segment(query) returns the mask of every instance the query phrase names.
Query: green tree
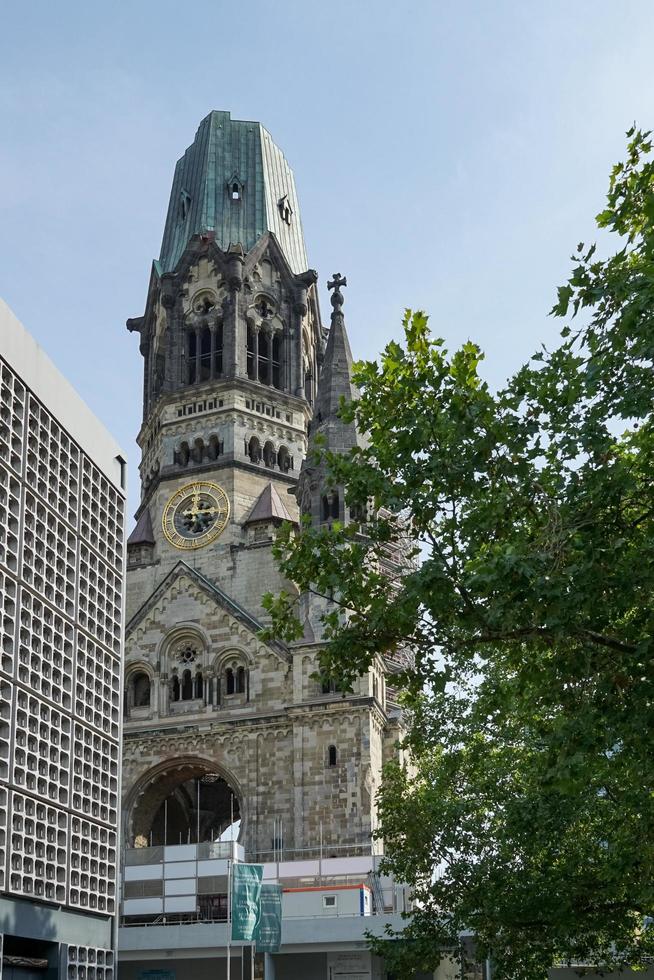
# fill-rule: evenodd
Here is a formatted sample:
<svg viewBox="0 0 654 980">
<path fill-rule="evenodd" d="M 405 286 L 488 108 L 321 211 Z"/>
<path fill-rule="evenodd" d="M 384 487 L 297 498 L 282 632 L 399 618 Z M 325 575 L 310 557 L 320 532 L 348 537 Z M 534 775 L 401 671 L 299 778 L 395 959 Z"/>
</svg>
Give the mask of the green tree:
<svg viewBox="0 0 654 980">
<path fill-rule="evenodd" d="M 400 678 L 410 725 L 407 741 L 415 764 L 410 772 L 395 763 L 387 768 L 378 803 L 389 871 L 412 886 L 418 903 L 402 937 L 382 950 L 402 976 L 436 965 L 440 948 L 454 946 L 461 929 L 475 932 L 481 957 L 492 956 L 497 978 L 542 978 L 555 960 L 640 965 L 654 955 L 654 930 L 646 927 L 654 912 L 654 735 L 652 650 L 654 566 L 654 165 L 649 134 L 630 130 L 627 161 L 613 168 L 606 209 L 597 217 L 598 226 L 619 235 L 619 251 L 602 260 L 594 247 L 579 245 L 569 281 L 559 291 L 553 315 L 569 320 L 554 351 L 541 350 L 495 394 L 479 375 L 481 351 L 470 342 L 450 356 L 419 313 L 405 315 L 405 343 L 389 343 L 379 361 L 356 366 L 361 399 L 340 409 L 369 435 L 368 448 L 327 459 L 334 483 L 344 485 L 350 505 L 373 503 L 373 517 L 363 526 L 287 529 L 277 544 L 282 569 L 297 588 L 335 596 L 338 603 L 325 618 L 326 643 L 321 670 L 346 682 L 368 669 L 374 654 L 410 645 L 416 664 Z M 400 515 L 420 543 L 421 560 L 395 589 L 380 570 L 378 559 L 403 531 Z M 267 598 L 276 634 L 299 635 L 293 594 Z"/>
</svg>

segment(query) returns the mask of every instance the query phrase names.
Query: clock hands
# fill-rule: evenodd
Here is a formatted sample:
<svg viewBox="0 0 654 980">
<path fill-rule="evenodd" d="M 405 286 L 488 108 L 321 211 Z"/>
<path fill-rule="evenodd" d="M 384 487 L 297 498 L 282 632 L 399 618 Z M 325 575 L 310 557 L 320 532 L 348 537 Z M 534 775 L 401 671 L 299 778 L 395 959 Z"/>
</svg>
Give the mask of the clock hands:
<svg viewBox="0 0 654 980">
<path fill-rule="evenodd" d="M 215 506 L 211 506 L 205 501 L 200 501 L 200 492 L 196 491 L 193 496 L 191 506 L 182 512 L 186 520 L 184 521 L 186 528 L 190 531 L 197 533 L 201 533 L 207 530 L 211 517 L 222 514 L 222 508 Z"/>
</svg>

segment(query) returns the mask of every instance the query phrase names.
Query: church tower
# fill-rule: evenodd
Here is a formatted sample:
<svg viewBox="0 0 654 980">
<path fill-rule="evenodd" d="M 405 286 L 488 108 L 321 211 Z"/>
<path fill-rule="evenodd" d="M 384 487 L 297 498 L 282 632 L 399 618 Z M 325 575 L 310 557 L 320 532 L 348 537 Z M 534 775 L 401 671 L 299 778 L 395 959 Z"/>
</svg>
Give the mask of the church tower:
<svg viewBox="0 0 654 980">
<path fill-rule="evenodd" d="M 335 276 L 332 323 L 325 348 L 314 273 L 308 266 L 293 175 L 281 151 L 260 123 L 232 120 L 228 112 L 211 112 L 201 123 L 195 139 L 176 166 L 160 257 L 153 264 L 144 316 L 128 321 L 128 330 L 138 333 L 144 366 L 143 423 L 137 440 L 141 449 L 141 499 L 128 548 L 125 727 L 123 766 L 125 840 L 129 846 L 215 842 L 234 822 L 249 859 L 262 860 L 316 845 L 321 835 L 326 846 L 368 846 L 375 821 L 374 798 L 383 759 L 391 751 L 398 732 L 386 699 L 384 668 L 381 660 L 348 696 L 316 681 L 320 643 L 317 617 L 307 611 L 305 637 L 294 646 L 262 642 L 258 634 L 265 620 L 260 597 L 284 587 L 270 548 L 282 521 L 298 522 L 299 505 L 316 519 L 347 516 L 342 496 L 322 492 L 321 474 L 303 465 L 311 432 L 327 431 L 332 446 L 347 449 L 359 436 L 336 417 L 340 395 L 351 396 L 351 357 L 342 311 L 341 278 Z"/>
<path fill-rule="evenodd" d="M 154 262 L 144 317 L 128 321 L 128 329 L 138 333 L 144 362 L 144 418 L 138 441 L 142 451 L 141 472 L 142 499 L 130 548 L 130 563 L 141 572 L 132 576 L 130 603 L 140 605 L 181 558 L 258 616 L 260 595 L 277 584 L 269 552 L 243 547 L 266 539 L 260 507 L 253 522 L 251 512 L 262 493 L 274 500 L 280 518 L 295 518 L 288 490 L 294 486 L 305 450 L 323 344 L 315 276 L 307 264 L 293 175 L 280 150 L 260 124 L 232 120 L 227 112 L 211 112 L 201 123 L 195 140 L 177 164 L 159 260 Z M 210 488 L 217 481 L 221 494 Z"/>
</svg>

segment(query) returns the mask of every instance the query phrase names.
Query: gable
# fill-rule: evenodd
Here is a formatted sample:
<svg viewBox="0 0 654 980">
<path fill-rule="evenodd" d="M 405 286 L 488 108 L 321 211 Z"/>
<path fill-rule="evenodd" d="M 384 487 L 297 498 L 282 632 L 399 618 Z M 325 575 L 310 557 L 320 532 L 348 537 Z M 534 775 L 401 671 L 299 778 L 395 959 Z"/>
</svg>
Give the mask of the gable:
<svg viewBox="0 0 654 980">
<path fill-rule="evenodd" d="M 253 657 L 273 655 L 287 663 L 290 659 L 289 652 L 283 644 L 275 642 L 264 644 L 258 635 L 263 625 L 218 587 L 181 560 L 134 615 L 126 627 L 126 647 L 128 653 L 136 647 L 140 649 L 160 644 L 156 637 L 162 638 L 181 625 L 195 625 L 206 634 L 212 645 L 231 643 L 244 649 Z"/>
</svg>

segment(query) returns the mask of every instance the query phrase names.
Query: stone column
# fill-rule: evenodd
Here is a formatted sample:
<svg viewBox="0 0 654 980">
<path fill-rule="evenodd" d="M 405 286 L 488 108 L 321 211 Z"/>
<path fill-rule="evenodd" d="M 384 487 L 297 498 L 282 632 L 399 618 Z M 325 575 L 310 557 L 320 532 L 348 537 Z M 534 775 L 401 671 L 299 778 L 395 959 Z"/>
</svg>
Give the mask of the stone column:
<svg viewBox="0 0 654 980">
<path fill-rule="evenodd" d="M 235 294 L 230 292 L 225 295 L 222 304 L 223 344 L 223 376 L 228 377 L 234 377 L 235 373 L 238 373 L 236 367 L 237 356 L 235 344 L 236 343 L 235 334 L 236 329 L 233 315 L 234 301 Z"/>
<path fill-rule="evenodd" d="M 264 333 L 267 341 L 268 357 L 263 371 L 264 377 L 259 376 L 259 381 L 267 385 L 271 385 L 272 359 L 272 332 L 270 329 L 268 323 L 262 324 L 261 329 Z"/>
<path fill-rule="evenodd" d="M 287 366 L 285 362 L 285 354 L 286 346 L 285 341 L 284 328 L 281 329 L 277 331 L 273 338 L 274 341 L 275 337 L 279 340 L 279 345 L 278 349 L 279 355 L 279 381 L 278 390 L 287 391 Z"/>
<path fill-rule="evenodd" d="M 144 359 L 144 377 L 145 381 L 143 395 L 143 412 L 145 418 L 149 412 L 152 400 L 152 389 L 151 366 L 150 362 L 151 358 L 151 349 L 149 341 L 142 339 L 140 345 L 140 351 Z"/>
<path fill-rule="evenodd" d="M 179 349 L 184 340 L 181 319 L 176 310 L 176 286 L 174 276 L 167 275 L 163 277 L 162 282 L 163 293 L 162 298 L 162 304 L 165 310 L 167 331 L 166 354 L 163 389 L 168 392 L 176 389 L 180 382 L 180 366 L 183 362 L 183 358 Z"/>
<path fill-rule="evenodd" d="M 124 698 L 123 709 L 125 718 L 129 717 L 131 709 L 134 705 L 134 687 L 133 680 L 131 677 L 127 682 L 124 694 Z"/>
<path fill-rule="evenodd" d="M 215 364 L 216 356 L 217 323 L 213 323 L 211 327 L 211 334 L 210 375 L 210 379 L 214 380 L 216 376 Z"/>
<path fill-rule="evenodd" d="M 224 376 L 229 377 L 247 377 L 246 324 L 245 317 L 242 313 L 240 296 L 243 283 L 243 250 L 239 244 L 229 246 L 227 269 L 227 283 L 229 290 L 229 298 L 224 321 Z"/>
<path fill-rule="evenodd" d="M 302 347 L 303 321 L 308 312 L 308 291 L 305 286 L 296 291 L 296 301 L 293 306 L 294 319 L 291 331 L 295 341 L 295 357 L 289 357 L 291 364 L 290 390 L 299 396 L 303 396 L 304 390 Z"/>
<path fill-rule="evenodd" d="M 253 326 L 252 330 L 253 336 L 253 380 L 259 380 L 259 356 L 258 352 L 259 346 L 258 342 L 259 340 L 259 329 Z"/>
<path fill-rule="evenodd" d="M 293 797 L 293 833 L 292 846 L 297 849 L 304 847 L 304 756 L 304 731 L 300 719 L 294 721 L 292 733 L 293 741 Z"/>
<path fill-rule="evenodd" d="M 199 383 L 201 376 L 201 329 L 198 325 L 195 329 L 196 346 L 195 355 L 195 377 L 194 382 L 195 384 Z"/>
</svg>

